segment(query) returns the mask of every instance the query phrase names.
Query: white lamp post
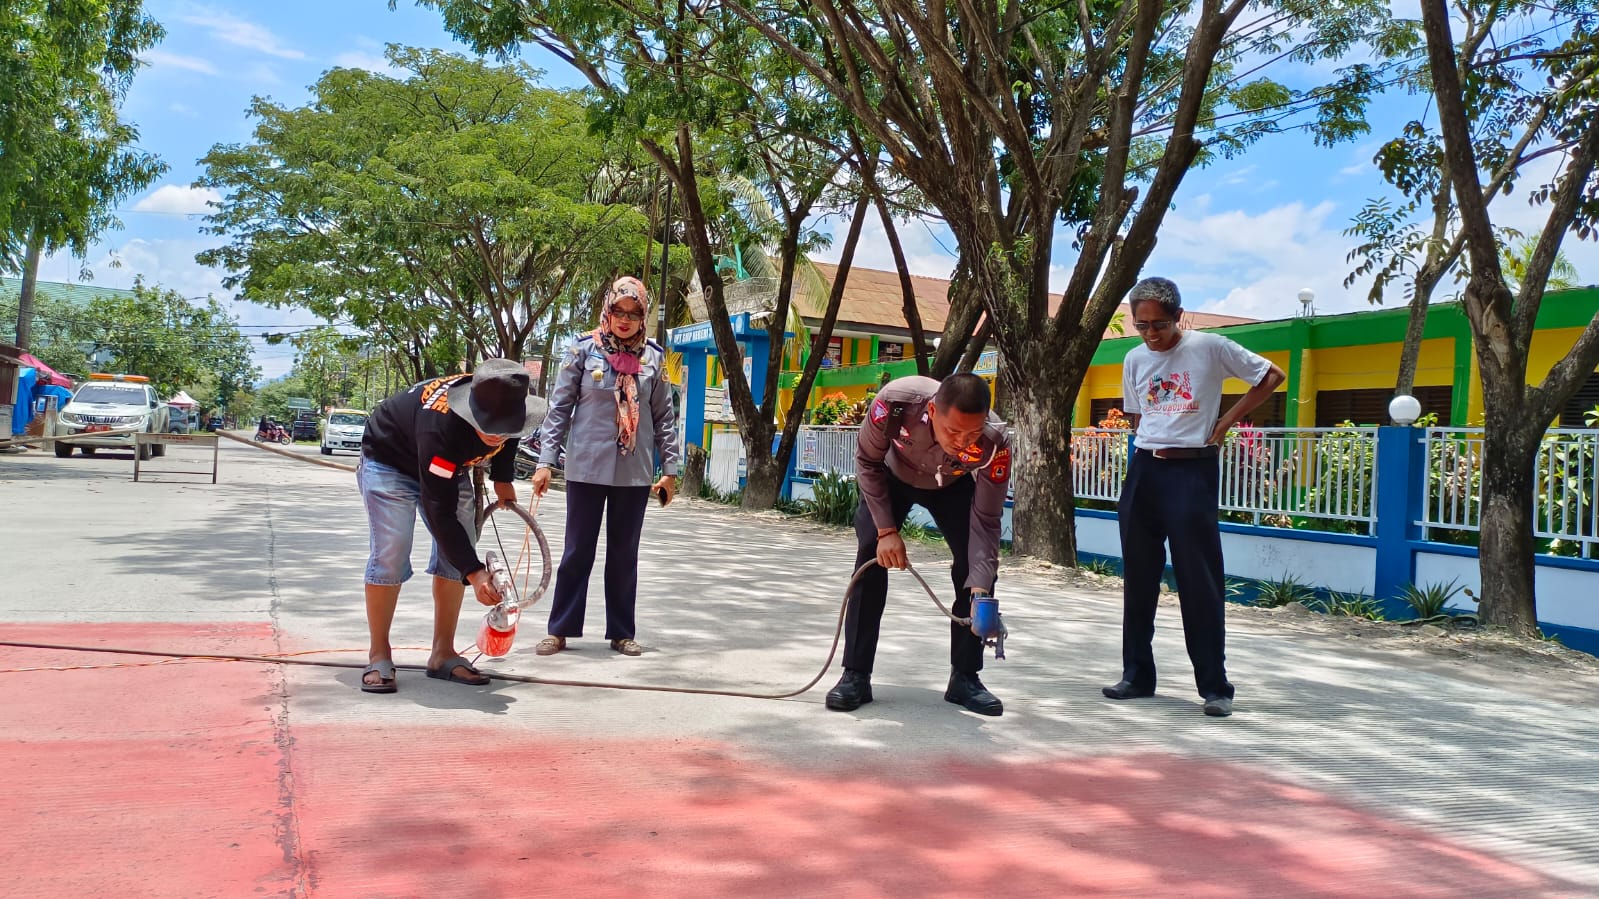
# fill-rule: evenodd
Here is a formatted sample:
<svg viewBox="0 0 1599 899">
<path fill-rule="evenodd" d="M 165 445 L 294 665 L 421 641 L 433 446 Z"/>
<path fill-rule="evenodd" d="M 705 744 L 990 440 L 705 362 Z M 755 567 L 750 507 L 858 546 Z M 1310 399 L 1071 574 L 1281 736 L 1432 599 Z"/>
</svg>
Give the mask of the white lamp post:
<svg viewBox="0 0 1599 899">
<path fill-rule="evenodd" d="M 1411 395 L 1398 395 L 1391 400 L 1388 408 L 1391 419 L 1396 426 L 1410 426 L 1420 417 L 1422 409 L 1419 401 Z"/>
<path fill-rule="evenodd" d="M 1306 318 L 1311 318 L 1314 314 L 1314 309 L 1313 305 L 1316 295 L 1313 289 L 1306 287 L 1298 291 L 1297 297 L 1302 307 L 1302 315 Z"/>
</svg>

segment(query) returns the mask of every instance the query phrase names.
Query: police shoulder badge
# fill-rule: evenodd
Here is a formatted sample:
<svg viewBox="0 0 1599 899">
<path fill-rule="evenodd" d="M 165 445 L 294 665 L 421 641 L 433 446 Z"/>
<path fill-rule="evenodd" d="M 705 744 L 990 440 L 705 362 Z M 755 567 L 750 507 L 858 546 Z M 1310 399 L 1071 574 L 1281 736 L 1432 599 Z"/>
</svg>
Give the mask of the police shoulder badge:
<svg viewBox="0 0 1599 899">
<path fill-rule="evenodd" d="M 886 418 L 888 414 L 888 410 L 886 405 L 882 399 L 874 399 L 869 414 L 871 423 L 876 424 L 882 423 Z"/>
<path fill-rule="evenodd" d="M 1001 448 L 997 452 L 988 468 L 989 477 L 992 482 L 998 484 L 1007 482 L 1009 477 L 1010 455 L 1010 448 Z"/>
</svg>

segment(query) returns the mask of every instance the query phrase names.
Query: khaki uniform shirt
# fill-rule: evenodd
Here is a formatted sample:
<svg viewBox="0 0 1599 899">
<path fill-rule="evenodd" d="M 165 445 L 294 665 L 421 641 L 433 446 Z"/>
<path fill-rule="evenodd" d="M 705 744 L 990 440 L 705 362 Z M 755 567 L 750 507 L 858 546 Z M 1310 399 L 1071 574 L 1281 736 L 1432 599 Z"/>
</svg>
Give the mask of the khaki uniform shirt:
<svg viewBox="0 0 1599 899">
<path fill-rule="evenodd" d="M 1003 422 L 991 412 L 979 441 L 955 456 L 947 454 L 935 439 L 927 408 L 940 383 L 928 377 L 912 376 L 891 381 L 879 391 L 857 436 L 856 469 L 860 492 L 878 530 L 897 527 L 889 497 L 889 475 L 913 488 L 928 490 L 948 488 L 964 477 L 976 479 L 971 515 L 967 587 L 990 591 L 996 579 L 1002 517 L 1010 479 L 1011 453 Z M 897 434 L 887 433 L 893 406 L 903 407 Z"/>
</svg>

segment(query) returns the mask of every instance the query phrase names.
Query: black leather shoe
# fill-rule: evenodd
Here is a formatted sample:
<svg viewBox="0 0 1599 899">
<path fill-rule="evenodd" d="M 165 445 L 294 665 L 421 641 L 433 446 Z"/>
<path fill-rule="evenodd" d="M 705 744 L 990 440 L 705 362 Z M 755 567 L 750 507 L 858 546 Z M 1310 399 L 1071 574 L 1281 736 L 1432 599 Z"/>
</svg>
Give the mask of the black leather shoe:
<svg viewBox="0 0 1599 899">
<path fill-rule="evenodd" d="M 1146 698 L 1154 695 L 1154 689 L 1137 689 L 1128 681 L 1123 680 L 1112 686 L 1102 688 L 1102 693 L 1105 697 L 1116 700 L 1124 700 L 1138 698 Z"/>
<path fill-rule="evenodd" d="M 845 669 L 842 678 L 834 688 L 827 694 L 825 704 L 828 709 L 843 711 L 851 711 L 873 701 L 870 680 L 870 675 Z"/>
<path fill-rule="evenodd" d="M 967 709 L 976 713 L 989 716 L 1000 716 L 1004 710 L 1001 701 L 986 689 L 976 673 L 965 673 L 957 671 L 952 673 L 944 699 L 949 702 L 962 705 Z"/>
<path fill-rule="evenodd" d="M 1216 697 L 1205 700 L 1203 707 L 1204 714 L 1213 717 L 1229 717 L 1232 713 L 1232 699 L 1228 697 Z"/>
</svg>

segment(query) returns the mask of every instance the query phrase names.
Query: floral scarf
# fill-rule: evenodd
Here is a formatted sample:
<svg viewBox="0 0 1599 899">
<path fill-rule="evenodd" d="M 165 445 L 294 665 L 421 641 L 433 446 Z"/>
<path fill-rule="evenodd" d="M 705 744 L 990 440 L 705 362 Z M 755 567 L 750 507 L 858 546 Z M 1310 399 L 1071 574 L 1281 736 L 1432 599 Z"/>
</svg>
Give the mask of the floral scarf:
<svg viewBox="0 0 1599 899">
<path fill-rule="evenodd" d="M 614 282 L 605 297 L 600 324 L 593 332 L 593 336 L 616 375 L 617 417 L 618 434 L 617 445 L 623 456 L 634 452 L 640 415 L 637 377 L 642 369 L 641 359 L 647 344 L 644 322 L 648 321 L 648 300 L 644 285 L 637 278 L 623 277 Z M 631 338 L 625 340 L 613 333 L 615 308 L 622 297 L 631 298 L 639 304 L 644 315 L 638 330 Z"/>
</svg>

